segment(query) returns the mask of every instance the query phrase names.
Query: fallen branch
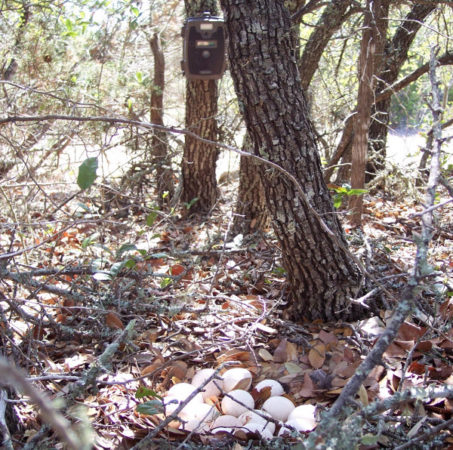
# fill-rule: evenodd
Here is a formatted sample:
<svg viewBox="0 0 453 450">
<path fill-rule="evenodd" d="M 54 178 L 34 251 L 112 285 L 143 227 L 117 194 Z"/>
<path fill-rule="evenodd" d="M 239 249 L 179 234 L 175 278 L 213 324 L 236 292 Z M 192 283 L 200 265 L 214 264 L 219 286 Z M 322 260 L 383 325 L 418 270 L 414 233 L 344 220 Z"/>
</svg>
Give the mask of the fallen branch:
<svg viewBox="0 0 453 450">
<path fill-rule="evenodd" d="M 92 445 L 85 445 L 73 429 L 69 421 L 51 405 L 51 401 L 41 392 L 36 389 L 26 378 L 21 371 L 11 365 L 6 358 L 0 356 L 0 378 L 3 383 L 15 388 L 30 398 L 33 403 L 39 408 L 39 414 L 45 422 L 47 422 L 63 442 L 72 450 L 90 449 Z"/>
</svg>

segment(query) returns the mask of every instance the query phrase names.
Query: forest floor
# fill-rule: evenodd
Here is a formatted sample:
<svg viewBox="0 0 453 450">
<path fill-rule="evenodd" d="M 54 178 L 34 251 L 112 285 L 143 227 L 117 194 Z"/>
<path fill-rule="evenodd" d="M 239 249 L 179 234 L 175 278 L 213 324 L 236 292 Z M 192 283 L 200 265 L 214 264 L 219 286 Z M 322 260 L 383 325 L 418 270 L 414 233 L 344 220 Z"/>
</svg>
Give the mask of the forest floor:
<svg viewBox="0 0 453 450">
<path fill-rule="evenodd" d="M 1 218 L 0 250 L 19 254 L 3 263 L 0 289 L 1 335 L 4 353 L 20 367 L 34 386 L 54 399 L 64 400 L 67 416 L 77 417 L 80 429 L 89 421 L 97 449 L 129 449 L 157 430 L 146 448 L 188 448 L 192 446 L 250 448 L 251 443 L 228 435 L 199 435 L 169 427 L 157 432 L 163 416 L 153 412 L 151 400 L 164 396 L 173 384 L 190 380 L 199 368 L 244 367 L 253 373 L 253 384 L 267 377 L 283 383 L 285 395 L 297 405 L 316 404 L 316 417 L 331 405 L 382 332 L 413 267 L 415 248 L 412 238 L 420 229 L 421 200 L 401 188 L 366 196 L 363 230 L 350 229 L 345 216 L 344 224 L 351 249 L 390 293 L 389 308 L 376 317 L 356 323 L 289 322 L 282 317 L 285 305 L 285 272 L 281 265 L 278 244 L 271 230 L 243 239 L 229 235 L 236 182 L 223 183 L 221 200 L 210 218 L 183 218 L 177 213 L 169 215 L 145 206 L 149 200 L 120 194 L 100 212 L 101 197 L 76 197 L 53 214 L 54 205 L 64 203 L 70 194 L 48 189 L 45 198 L 40 191 L 19 185 L 9 189 L 1 206 L 10 218 Z M 446 204 L 438 213 L 429 259 L 437 275 L 421 295 L 416 311 L 401 327 L 397 339 L 388 347 L 381 365 L 376 366 L 363 385 L 356 403 L 357 409 L 407 388 L 453 384 L 452 366 L 453 356 L 453 203 Z M 453 401 L 438 397 L 428 403 L 406 402 L 357 430 L 360 448 L 420 448 L 453 448 L 451 429 Z M 17 427 L 10 426 L 15 448 L 43 448 L 55 445 L 55 436 L 43 424 L 36 410 L 22 394 L 12 395 Z M 259 447 L 294 448 L 307 434 L 296 437 L 277 438 L 272 444 L 251 440 Z M 447 200 L 447 194 L 441 190 L 439 202 Z M 257 405 L 265 400 L 257 396 Z"/>
</svg>

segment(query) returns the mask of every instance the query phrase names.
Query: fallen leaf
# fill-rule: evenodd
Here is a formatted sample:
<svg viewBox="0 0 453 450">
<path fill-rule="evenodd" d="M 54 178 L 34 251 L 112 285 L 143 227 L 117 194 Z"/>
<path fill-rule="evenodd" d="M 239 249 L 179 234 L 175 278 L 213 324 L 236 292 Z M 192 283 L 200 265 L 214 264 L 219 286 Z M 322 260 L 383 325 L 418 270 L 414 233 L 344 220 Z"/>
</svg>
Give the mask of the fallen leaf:
<svg viewBox="0 0 453 450">
<path fill-rule="evenodd" d="M 268 350 L 261 348 L 258 352 L 258 354 L 261 358 L 264 361 L 268 362 L 273 360 L 273 357 Z"/>
<path fill-rule="evenodd" d="M 110 312 L 106 314 L 105 319 L 106 324 L 109 328 L 114 329 L 124 329 L 124 326 L 120 318 L 115 312 L 111 311 Z"/>
<path fill-rule="evenodd" d="M 287 360 L 287 341 L 286 339 L 282 339 L 277 347 L 274 352 L 273 358 L 274 362 L 281 363 L 286 362 Z"/>
<path fill-rule="evenodd" d="M 308 354 L 308 358 L 310 363 L 313 368 L 318 369 L 322 367 L 325 361 L 326 353 L 325 355 L 326 349 L 326 348 L 324 344 L 323 343 L 319 343 L 312 347 Z"/>
</svg>

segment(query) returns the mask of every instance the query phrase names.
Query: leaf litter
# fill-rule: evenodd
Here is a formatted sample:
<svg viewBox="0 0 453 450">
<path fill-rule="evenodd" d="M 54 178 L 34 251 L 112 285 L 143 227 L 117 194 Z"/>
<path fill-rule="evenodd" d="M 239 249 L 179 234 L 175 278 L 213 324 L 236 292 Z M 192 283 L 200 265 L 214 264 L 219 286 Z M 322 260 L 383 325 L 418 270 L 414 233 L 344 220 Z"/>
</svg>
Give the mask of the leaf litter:
<svg viewBox="0 0 453 450">
<path fill-rule="evenodd" d="M 3 281 L 5 299 L 17 288 L 16 299 L 22 315 L 11 312 L 10 325 L 1 324 L 2 335 L 7 329 L 13 332 L 13 343 L 7 350 L 13 352 L 39 388 L 55 399 L 69 396 L 75 379 L 83 377 L 113 339 L 132 320 L 136 320 L 133 339 L 119 346 L 93 387 L 89 386 L 74 402 L 83 406 L 95 434 L 95 448 L 131 448 L 162 422 L 156 402 L 172 385 L 190 381 L 197 369 L 224 367 L 220 373 L 230 366 L 247 368 L 253 374 L 253 386 L 262 379 L 274 379 L 284 386 L 286 396 L 297 405 L 315 405 L 318 414 L 329 407 L 349 380 L 384 328 L 389 312 L 356 324 L 292 323 L 282 319 L 285 279 L 276 242 L 270 230 L 243 241 L 240 247 L 227 248 L 225 238 L 229 225 L 225 212 L 231 205 L 225 201 L 211 218 L 206 220 L 168 218 L 146 224 L 146 210 L 139 211 L 125 221 L 111 220 L 91 221 L 89 214 L 84 214 L 67 230 L 57 224 L 46 232 L 33 231 L 28 247 L 47 240 L 46 244 L 28 253 L 28 262 L 19 262 L 21 270 L 29 270 L 28 283 L 17 283 L 12 279 Z M 390 344 L 380 365 L 376 366 L 364 382 L 355 401 L 365 407 L 375 400 L 384 400 L 405 388 L 452 384 L 453 328 L 453 302 L 451 289 L 453 224 L 453 208 L 444 208 L 432 247 L 432 258 L 439 280 L 427 286 L 416 314 L 402 325 L 395 341 Z M 375 197 L 367 202 L 363 236 L 354 230 L 346 230 L 352 250 L 361 255 L 366 243 L 373 248 L 373 269 L 382 280 L 390 280 L 385 287 L 397 295 L 412 264 L 415 249 L 409 239 L 419 226 L 414 214 L 419 210 L 408 201 L 390 202 Z M 409 402 L 392 410 L 386 418 L 388 424 L 378 433 L 373 429 L 362 437 L 363 448 L 378 448 L 395 439 L 415 438 L 440 421 L 451 419 L 453 401 L 447 398 L 437 398 L 427 403 Z M 22 427 L 14 436 L 19 443 L 32 438 L 42 427 L 35 411 L 19 396 L 15 409 Z M 163 441 L 175 448 L 189 436 L 196 443 L 201 437 L 167 426 L 156 435 L 154 444 L 158 449 Z M 11 251 L 21 250 L 23 243 L 10 231 L 3 235 L 1 245 Z M 246 444 L 232 438 L 224 441 L 234 449 Z M 406 431 L 407 437 L 395 437 L 397 429 Z M 444 443 L 453 446 L 453 437 L 447 436 Z M 298 441 L 297 437 L 286 437 L 285 442 Z M 219 399 L 212 398 L 211 403 L 218 408 Z"/>
</svg>

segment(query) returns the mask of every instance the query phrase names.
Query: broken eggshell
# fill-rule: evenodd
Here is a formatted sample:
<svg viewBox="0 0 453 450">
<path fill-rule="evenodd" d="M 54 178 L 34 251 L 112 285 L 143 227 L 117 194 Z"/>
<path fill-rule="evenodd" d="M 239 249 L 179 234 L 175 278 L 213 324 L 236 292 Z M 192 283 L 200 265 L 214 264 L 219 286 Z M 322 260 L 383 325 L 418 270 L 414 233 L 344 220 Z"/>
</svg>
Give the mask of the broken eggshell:
<svg viewBox="0 0 453 450">
<path fill-rule="evenodd" d="M 248 391 L 251 385 L 252 381 L 252 375 L 250 371 L 244 368 L 233 368 L 224 372 L 222 376 L 223 382 L 223 386 L 224 392 L 228 393 L 233 390 L 243 390 Z"/>
</svg>

